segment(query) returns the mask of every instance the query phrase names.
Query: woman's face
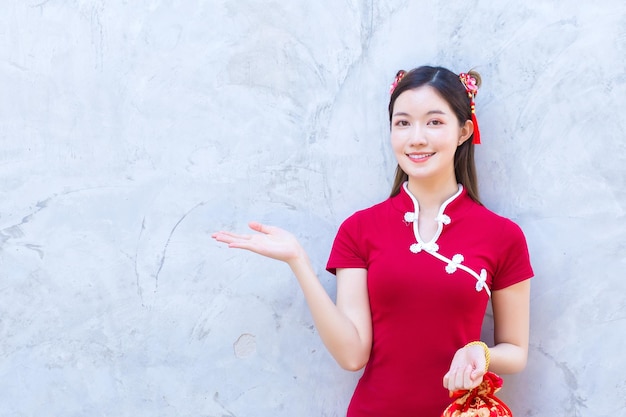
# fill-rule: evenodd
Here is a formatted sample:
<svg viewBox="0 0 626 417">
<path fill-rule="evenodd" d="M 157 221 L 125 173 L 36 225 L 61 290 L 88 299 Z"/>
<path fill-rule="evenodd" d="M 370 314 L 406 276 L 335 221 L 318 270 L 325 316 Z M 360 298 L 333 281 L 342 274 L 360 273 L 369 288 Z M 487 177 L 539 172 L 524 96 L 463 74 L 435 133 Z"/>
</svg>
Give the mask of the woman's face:
<svg viewBox="0 0 626 417">
<path fill-rule="evenodd" d="M 416 89 L 408 90 L 399 95 L 394 104 L 391 122 L 391 144 L 399 165 L 409 178 L 409 182 L 418 181 L 456 181 L 454 170 L 454 155 L 458 146 L 468 139 L 473 131 L 473 124 L 468 119 L 461 127 L 454 112 L 447 102 L 431 86 L 423 86 Z"/>
</svg>

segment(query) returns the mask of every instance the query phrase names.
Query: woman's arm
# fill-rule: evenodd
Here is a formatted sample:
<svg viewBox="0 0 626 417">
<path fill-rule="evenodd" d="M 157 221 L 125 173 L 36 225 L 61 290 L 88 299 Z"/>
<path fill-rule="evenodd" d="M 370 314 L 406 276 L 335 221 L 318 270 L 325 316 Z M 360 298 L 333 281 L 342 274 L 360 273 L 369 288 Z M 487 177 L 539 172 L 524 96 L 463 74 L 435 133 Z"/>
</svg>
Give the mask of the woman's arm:
<svg viewBox="0 0 626 417">
<path fill-rule="evenodd" d="M 364 367 L 369 359 L 372 341 L 371 316 L 367 288 L 367 271 L 363 269 L 337 269 L 337 304 L 333 303 L 315 274 L 307 259 L 302 259 L 289 264 L 299 282 L 312 314 L 316 327 L 325 346 L 341 367 L 347 370 L 355 371 Z"/>
<path fill-rule="evenodd" d="M 525 368 L 528 354 L 529 334 L 530 280 L 526 280 L 506 288 L 492 292 L 492 303 L 494 319 L 494 338 L 495 346 L 490 349 L 491 360 L 489 369 L 496 373 L 506 374 L 519 372 Z"/>
<path fill-rule="evenodd" d="M 316 327 L 325 345 L 331 354 L 342 368 L 355 371 L 365 366 L 369 357 L 372 340 L 371 317 L 367 287 L 367 273 L 365 269 L 337 269 L 337 303 L 335 304 L 327 293 L 316 275 L 304 250 L 294 236 L 279 228 L 253 222 L 248 226 L 259 233 L 250 235 L 240 235 L 228 232 L 218 232 L 211 235 L 218 241 L 227 243 L 229 247 L 249 250 L 267 257 L 283 261 L 289 265 L 299 282 L 312 315 Z"/>
<path fill-rule="evenodd" d="M 529 339 L 530 282 L 530 280 L 526 280 L 492 293 L 492 303 L 494 319 L 494 346 L 489 348 L 490 359 L 489 370 L 500 374 L 515 373 L 523 370 L 526 364 Z M 486 357 L 484 349 L 478 345 L 464 347 L 458 350 L 454 357 L 449 370 L 444 377 L 443 385 L 451 391 L 471 389 L 479 385 L 485 372 Z"/>
</svg>

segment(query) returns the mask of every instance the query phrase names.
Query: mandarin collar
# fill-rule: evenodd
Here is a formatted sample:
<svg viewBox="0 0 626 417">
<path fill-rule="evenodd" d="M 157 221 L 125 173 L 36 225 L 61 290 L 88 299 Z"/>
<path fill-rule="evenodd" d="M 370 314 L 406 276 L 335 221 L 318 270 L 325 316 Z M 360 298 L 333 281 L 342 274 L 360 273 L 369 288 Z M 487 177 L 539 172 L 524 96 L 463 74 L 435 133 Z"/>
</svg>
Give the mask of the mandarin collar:
<svg viewBox="0 0 626 417">
<path fill-rule="evenodd" d="M 412 212 L 419 208 L 415 206 L 413 199 L 417 202 L 417 198 L 412 195 L 408 189 L 408 182 L 404 182 L 400 187 L 400 191 L 396 196 L 392 197 L 392 204 L 394 208 L 404 214 L 404 213 L 408 211 Z M 448 214 L 452 211 L 453 212 L 455 207 L 459 205 L 465 198 L 467 194 L 466 189 L 460 184 L 458 184 L 458 191 L 444 202 L 440 208 L 439 212 Z"/>
</svg>

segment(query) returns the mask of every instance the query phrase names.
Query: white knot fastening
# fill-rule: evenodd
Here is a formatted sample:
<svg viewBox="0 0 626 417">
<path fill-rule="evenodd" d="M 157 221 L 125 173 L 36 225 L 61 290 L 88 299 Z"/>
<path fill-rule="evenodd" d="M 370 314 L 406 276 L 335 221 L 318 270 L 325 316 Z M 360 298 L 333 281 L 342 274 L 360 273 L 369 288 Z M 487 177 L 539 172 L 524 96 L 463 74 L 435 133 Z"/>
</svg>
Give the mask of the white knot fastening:
<svg viewBox="0 0 626 417">
<path fill-rule="evenodd" d="M 417 242 L 419 243 L 415 243 L 410 246 L 410 251 L 413 253 L 418 253 L 424 250 L 428 252 L 437 252 L 439 248 L 439 247 L 435 242 L 421 243 Z"/>
<path fill-rule="evenodd" d="M 445 268 L 446 272 L 449 274 L 451 274 L 455 272 L 460 264 L 463 262 L 464 258 L 461 254 L 457 254 L 453 256 L 451 261 L 449 262 Z"/>
<path fill-rule="evenodd" d="M 414 243 L 409 246 L 409 250 L 414 254 L 424 252 L 442 262 L 440 266 L 445 266 L 445 271 L 449 274 L 464 272 L 476 280 L 475 289 L 479 293 L 484 289 L 488 297 L 491 297 L 491 291 L 487 283 L 487 272 L 484 268 L 478 274 L 478 270 L 463 264 L 465 261 L 463 254 L 454 254 L 449 259 L 447 255 L 439 253 L 439 245 L 436 243 L 444 230 L 448 231 L 447 225 L 451 224 L 452 219 L 444 212 L 448 205 L 455 199 L 460 196 L 463 190 L 463 186 L 459 184 L 457 193 L 456 193 L 442 204 L 435 218 L 437 229 L 429 242 L 425 243 L 422 240 L 419 229 L 419 204 L 408 188 L 408 180 L 403 185 L 404 190 L 411 199 L 413 204 L 413 211 L 408 211 L 404 213 L 403 218 L 407 229 L 411 229 L 414 236 Z M 474 259 L 472 258 L 467 262 L 474 263 Z M 475 262 L 481 262 L 477 258 Z M 396 216 L 403 212 L 400 211 Z M 431 222 L 430 227 L 434 226 Z"/>
<path fill-rule="evenodd" d="M 450 217 L 448 215 L 444 214 L 441 214 L 437 216 L 435 220 L 445 225 L 449 225 L 451 221 Z"/>
<path fill-rule="evenodd" d="M 482 269 L 480 273 L 480 279 L 477 280 L 476 287 L 475 287 L 477 292 L 479 292 L 484 288 L 486 284 L 487 272 L 485 269 Z"/>
</svg>

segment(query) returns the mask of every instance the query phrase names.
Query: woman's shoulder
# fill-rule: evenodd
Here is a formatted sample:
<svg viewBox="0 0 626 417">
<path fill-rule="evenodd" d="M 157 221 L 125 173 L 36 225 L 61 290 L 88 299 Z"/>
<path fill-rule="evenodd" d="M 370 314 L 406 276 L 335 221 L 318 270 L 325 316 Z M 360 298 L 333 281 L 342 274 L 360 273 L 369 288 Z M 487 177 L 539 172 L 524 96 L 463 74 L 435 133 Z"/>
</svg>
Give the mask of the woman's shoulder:
<svg viewBox="0 0 626 417">
<path fill-rule="evenodd" d="M 389 211 L 393 207 L 392 204 L 393 196 L 384 200 L 361 209 L 359 209 L 345 219 L 367 219 L 373 217 L 377 217 L 384 213 Z"/>
<path fill-rule="evenodd" d="M 474 203 L 474 208 L 472 211 L 482 225 L 487 226 L 494 232 L 506 236 L 523 234 L 522 230 L 516 221 L 489 208 L 481 204 Z"/>
<path fill-rule="evenodd" d="M 369 229 L 368 225 L 379 224 L 392 216 L 391 211 L 394 211 L 391 201 L 394 198 L 392 197 L 371 205 L 365 208 L 359 209 L 347 217 L 341 222 L 340 229 L 355 229 L 360 230 Z"/>
</svg>

